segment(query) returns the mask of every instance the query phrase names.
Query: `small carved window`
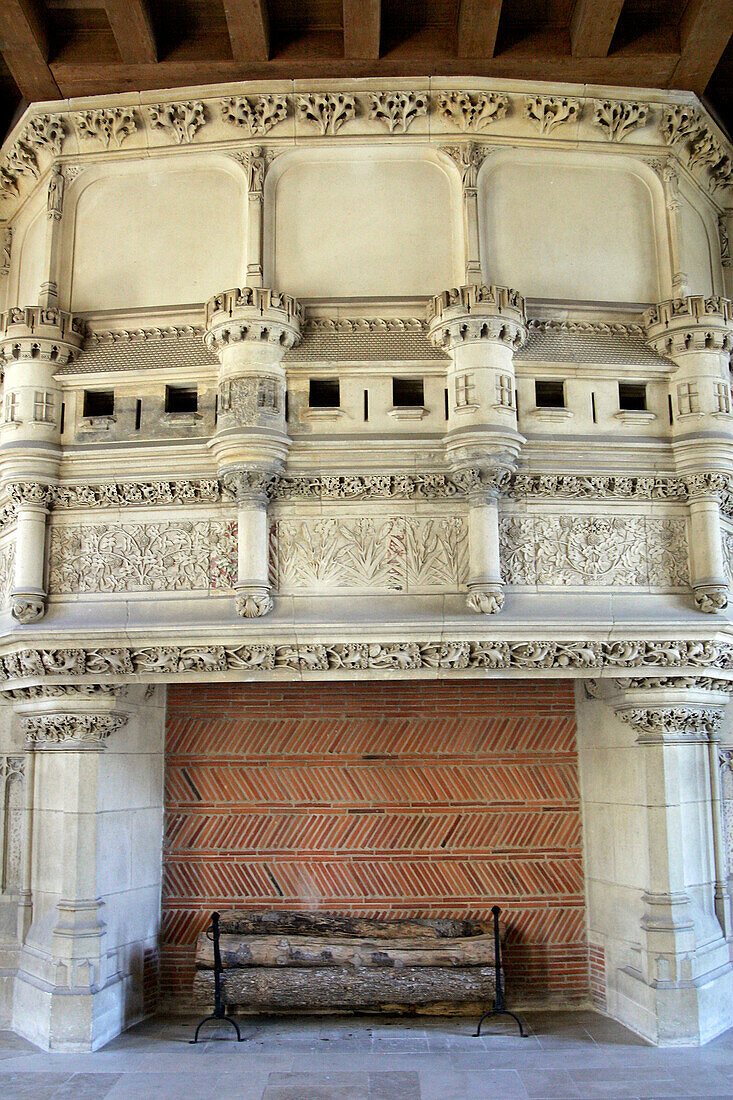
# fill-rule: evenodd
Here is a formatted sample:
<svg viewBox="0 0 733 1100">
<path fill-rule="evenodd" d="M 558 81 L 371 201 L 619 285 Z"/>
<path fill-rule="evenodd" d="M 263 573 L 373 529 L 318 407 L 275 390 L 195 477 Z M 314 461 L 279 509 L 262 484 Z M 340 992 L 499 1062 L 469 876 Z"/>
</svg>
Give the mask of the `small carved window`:
<svg viewBox="0 0 733 1100">
<path fill-rule="evenodd" d="M 166 413 L 180 414 L 185 413 L 195 413 L 198 408 L 198 392 L 196 387 L 174 386 L 166 386 L 165 407 Z"/>
<path fill-rule="evenodd" d="M 512 377 L 507 374 L 501 374 L 497 376 L 496 385 L 496 390 L 497 404 L 509 408 L 513 408 L 513 395 L 514 393 Z"/>
<path fill-rule="evenodd" d="M 85 390 L 83 397 L 83 417 L 87 418 L 104 417 L 109 417 L 114 415 L 114 391 Z"/>
<path fill-rule="evenodd" d="M 564 408 L 566 404 L 565 397 L 564 381 L 548 380 L 535 380 L 535 390 L 536 404 L 537 408 Z"/>
<path fill-rule="evenodd" d="M 729 414 L 731 410 L 731 405 L 730 388 L 726 382 L 718 382 L 715 384 L 718 412 Z"/>
<path fill-rule="evenodd" d="M 259 408 L 265 409 L 274 412 L 278 412 L 278 390 L 276 380 L 267 378 L 260 381 L 257 398 L 257 404 Z"/>
<path fill-rule="evenodd" d="M 309 407 L 316 408 L 340 408 L 340 383 L 338 379 L 309 379 Z"/>
<path fill-rule="evenodd" d="M 54 397 L 52 393 L 48 391 L 35 391 L 34 396 L 34 421 L 44 423 L 54 423 L 55 419 L 54 410 Z"/>
<path fill-rule="evenodd" d="M 680 415 L 684 415 L 699 412 L 699 407 L 697 387 L 695 383 L 679 383 L 677 387 L 678 409 Z"/>
<path fill-rule="evenodd" d="M 16 422 L 17 418 L 17 394 L 13 392 L 5 393 L 4 406 L 4 419 L 6 423 Z"/>
<path fill-rule="evenodd" d="M 619 382 L 618 386 L 619 392 L 619 409 L 622 411 L 647 411 L 647 389 L 646 384 L 640 383 L 629 383 Z"/>
<path fill-rule="evenodd" d="M 423 379 L 409 378 L 393 378 L 393 404 L 395 408 L 406 407 L 424 407 L 424 386 Z"/>
<path fill-rule="evenodd" d="M 460 375 L 456 376 L 455 382 L 456 404 L 457 407 L 465 407 L 472 403 L 472 399 L 474 387 L 472 374 L 465 373 Z"/>
</svg>

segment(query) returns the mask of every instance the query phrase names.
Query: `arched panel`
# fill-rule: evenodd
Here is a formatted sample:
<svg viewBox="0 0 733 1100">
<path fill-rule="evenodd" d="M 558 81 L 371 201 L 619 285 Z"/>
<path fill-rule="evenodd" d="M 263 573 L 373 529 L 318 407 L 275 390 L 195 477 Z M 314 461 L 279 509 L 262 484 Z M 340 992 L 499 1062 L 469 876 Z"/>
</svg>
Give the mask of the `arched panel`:
<svg viewBox="0 0 733 1100">
<path fill-rule="evenodd" d="M 429 155 L 420 150 L 366 149 L 348 149 L 299 152 L 274 164 L 267 179 L 267 201 L 270 244 L 266 282 L 272 280 L 277 287 L 302 297 L 405 296 L 432 294 L 460 280 L 458 200 L 446 171 Z"/>
<path fill-rule="evenodd" d="M 35 216 L 20 240 L 17 293 L 17 305 L 34 305 L 38 303 L 40 287 L 44 277 L 44 269 L 47 221 L 44 209 Z"/>
<path fill-rule="evenodd" d="M 562 154 L 562 158 L 526 152 L 489 159 L 479 178 L 482 254 L 485 280 L 518 288 L 525 296 L 555 300 L 609 303 L 650 303 L 661 298 L 661 256 L 665 254 L 664 227 L 655 216 L 654 200 L 648 183 L 626 163 L 599 156 Z"/>
<path fill-rule="evenodd" d="M 230 170 L 198 163 L 180 167 L 149 161 L 141 164 L 119 166 L 90 181 L 80 190 L 75 207 L 70 306 L 76 311 L 176 305 L 201 302 L 224 287 L 238 284 L 243 277 L 244 197 L 244 178 L 237 179 L 238 168 Z"/>
</svg>

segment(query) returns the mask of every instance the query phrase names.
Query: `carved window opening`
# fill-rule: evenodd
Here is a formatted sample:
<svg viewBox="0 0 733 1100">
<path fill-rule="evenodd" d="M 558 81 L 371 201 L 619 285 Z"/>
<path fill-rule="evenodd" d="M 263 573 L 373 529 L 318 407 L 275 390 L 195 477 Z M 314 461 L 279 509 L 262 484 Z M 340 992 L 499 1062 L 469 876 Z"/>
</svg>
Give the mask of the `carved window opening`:
<svg viewBox="0 0 733 1100">
<path fill-rule="evenodd" d="M 114 391 L 107 391 L 85 390 L 83 397 L 83 417 L 87 418 L 104 417 L 113 416 L 115 402 Z"/>
<path fill-rule="evenodd" d="M 278 389 L 276 380 L 267 378 L 261 381 L 259 387 L 257 395 L 257 407 L 272 412 L 277 412 L 279 407 L 278 400 Z"/>
<path fill-rule="evenodd" d="M 619 409 L 622 411 L 647 411 L 647 389 L 646 384 L 640 383 L 629 383 L 619 382 L 618 386 L 619 394 Z"/>
<path fill-rule="evenodd" d="M 5 394 L 4 405 L 4 419 L 6 423 L 17 422 L 17 394 L 13 392 Z"/>
<path fill-rule="evenodd" d="M 727 383 L 718 381 L 715 385 L 717 406 L 718 412 L 722 413 L 729 414 L 731 410 L 731 404 L 730 389 Z"/>
<path fill-rule="evenodd" d="M 677 394 L 679 415 L 685 415 L 698 412 L 699 408 L 697 387 L 695 383 L 680 383 L 677 387 Z"/>
<path fill-rule="evenodd" d="M 565 385 L 564 381 L 549 380 L 535 380 L 535 398 L 537 408 L 566 408 L 565 389 Z"/>
<path fill-rule="evenodd" d="M 472 403 L 472 397 L 474 388 L 473 381 L 473 376 L 468 373 L 457 376 L 455 381 L 456 403 L 457 408 L 464 407 Z"/>
<path fill-rule="evenodd" d="M 52 393 L 47 391 L 35 391 L 34 396 L 34 421 L 44 423 L 54 423 L 55 419 L 54 408 L 54 397 Z"/>
<path fill-rule="evenodd" d="M 423 379 L 393 378 L 393 404 L 396 408 L 403 407 L 424 407 L 424 384 Z"/>
<path fill-rule="evenodd" d="M 496 397 L 498 405 L 509 408 L 513 408 L 513 381 L 511 376 L 507 374 L 502 374 L 497 377 L 496 384 Z"/>
<path fill-rule="evenodd" d="M 196 387 L 174 386 L 166 386 L 165 401 L 165 412 L 174 414 L 195 413 L 198 409 L 198 392 Z"/>
<path fill-rule="evenodd" d="M 340 408 L 340 383 L 338 379 L 309 379 L 309 406 L 313 408 Z"/>
</svg>

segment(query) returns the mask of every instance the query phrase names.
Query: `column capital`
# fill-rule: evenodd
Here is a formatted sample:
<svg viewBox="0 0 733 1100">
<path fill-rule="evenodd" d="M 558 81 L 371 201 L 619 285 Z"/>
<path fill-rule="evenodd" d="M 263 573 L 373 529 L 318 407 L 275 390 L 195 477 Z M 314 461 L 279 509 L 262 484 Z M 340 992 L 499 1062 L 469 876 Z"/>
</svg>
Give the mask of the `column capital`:
<svg viewBox="0 0 733 1100">
<path fill-rule="evenodd" d="M 244 467 L 234 467 L 220 472 L 219 478 L 224 496 L 235 499 L 237 503 L 242 505 L 251 504 L 266 506 L 272 495 L 280 478 L 277 473 L 269 471 L 261 471 Z"/>
<path fill-rule="evenodd" d="M 650 308 L 643 314 L 643 323 L 646 330 L 647 341 L 658 353 L 672 357 L 688 353 L 711 352 L 729 352 L 733 350 L 733 300 L 719 296 L 686 296 L 660 302 Z"/>
<path fill-rule="evenodd" d="M 12 307 L 0 314 L 0 357 L 7 362 L 20 359 L 32 359 L 60 366 L 74 359 L 82 346 L 87 327 L 83 319 L 61 310 L 40 306 Z"/>
<path fill-rule="evenodd" d="M 479 505 L 483 503 L 497 501 L 509 489 L 515 468 L 513 456 L 500 454 L 495 456 L 490 460 L 485 458 L 480 464 L 460 468 L 452 472 L 452 477 L 457 486 L 466 494 L 471 504 Z"/>
<path fill-rule="evenodd" d="M 724 703 L 692 703 L 673 704 L 632 705 L 625 703 L 615 708 L 616 713 L 621 720 L 631 725 L 637 734 L 637 744 L 706 743 L 717 739 L 723 721 Z"/>
<path fill-rule="evenodd" d="M 129 715 L 115 711 L 118 696 L 124 688 L 108 685 L 48 685 L 14 690 L 12 694 L 14 709 L 21 719 L 25 729 L 27 748 L 37 750 L 102 751 L 110 735 L 126 724 Z"/>
<path fill-rule="evenodd" d="M 228 346 L 246 341 L 264 342 L 272 347 L 281 348 L 282 352 L 298 343 L 301 336 L 301 325 L 304 318 L 303 307 L 296 298 L 267 288 L 245 287 L 222 291 L 207 301 L 205 308 L 205 322 L 207 331 L 204 340 L 207 346 L 218 352 Z"/>
<path fill-rule="evenodd" d="M 428 304 L 429 336 L 433 343 L 440 347 L 450 350 L 470 342 L 487 341 L 505 346 L 513 352 L 524 343 L 527 337 L 525 302 L 519 291 L 500 286 L 480 284 L 469 284 L 464 286 L 448 289 L 433 297 Z"/>
</svg>

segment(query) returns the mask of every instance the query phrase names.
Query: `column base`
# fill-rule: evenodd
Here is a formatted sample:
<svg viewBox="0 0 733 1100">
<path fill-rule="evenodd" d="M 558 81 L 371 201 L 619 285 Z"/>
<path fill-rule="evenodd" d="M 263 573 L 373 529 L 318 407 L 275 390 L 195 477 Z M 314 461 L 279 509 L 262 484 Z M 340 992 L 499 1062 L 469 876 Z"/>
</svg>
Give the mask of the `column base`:
<svg viewBox="0 0 733 1100">
<path fill-rule="evenodd" d="M 13 1003 L 13 1031 L 45 1050 L 57 1052 L 91 1052 L 103 1046 L 135 1021 L 126 1019 L 125 1004 L 125 982 L 121 975 L 116 975 L 101 989 L 76 989 L 72 987 L 52 986 L 30 975 L 19 972 L 16 978 Z"/>
<path fill-rule="evenodd" d="M 640 972 L 625 967 L 616 971 L 615 988 L 609 988 L 607 998 L 608 1014 L 653 1043 L 660 1046 L 690 1046 L 703 1045 L 733 1026 L 733 966 L 726 964 L 718 970 L 697 978 L 674 982 L 659 981 L 648 983 Z"/>
</svg>

